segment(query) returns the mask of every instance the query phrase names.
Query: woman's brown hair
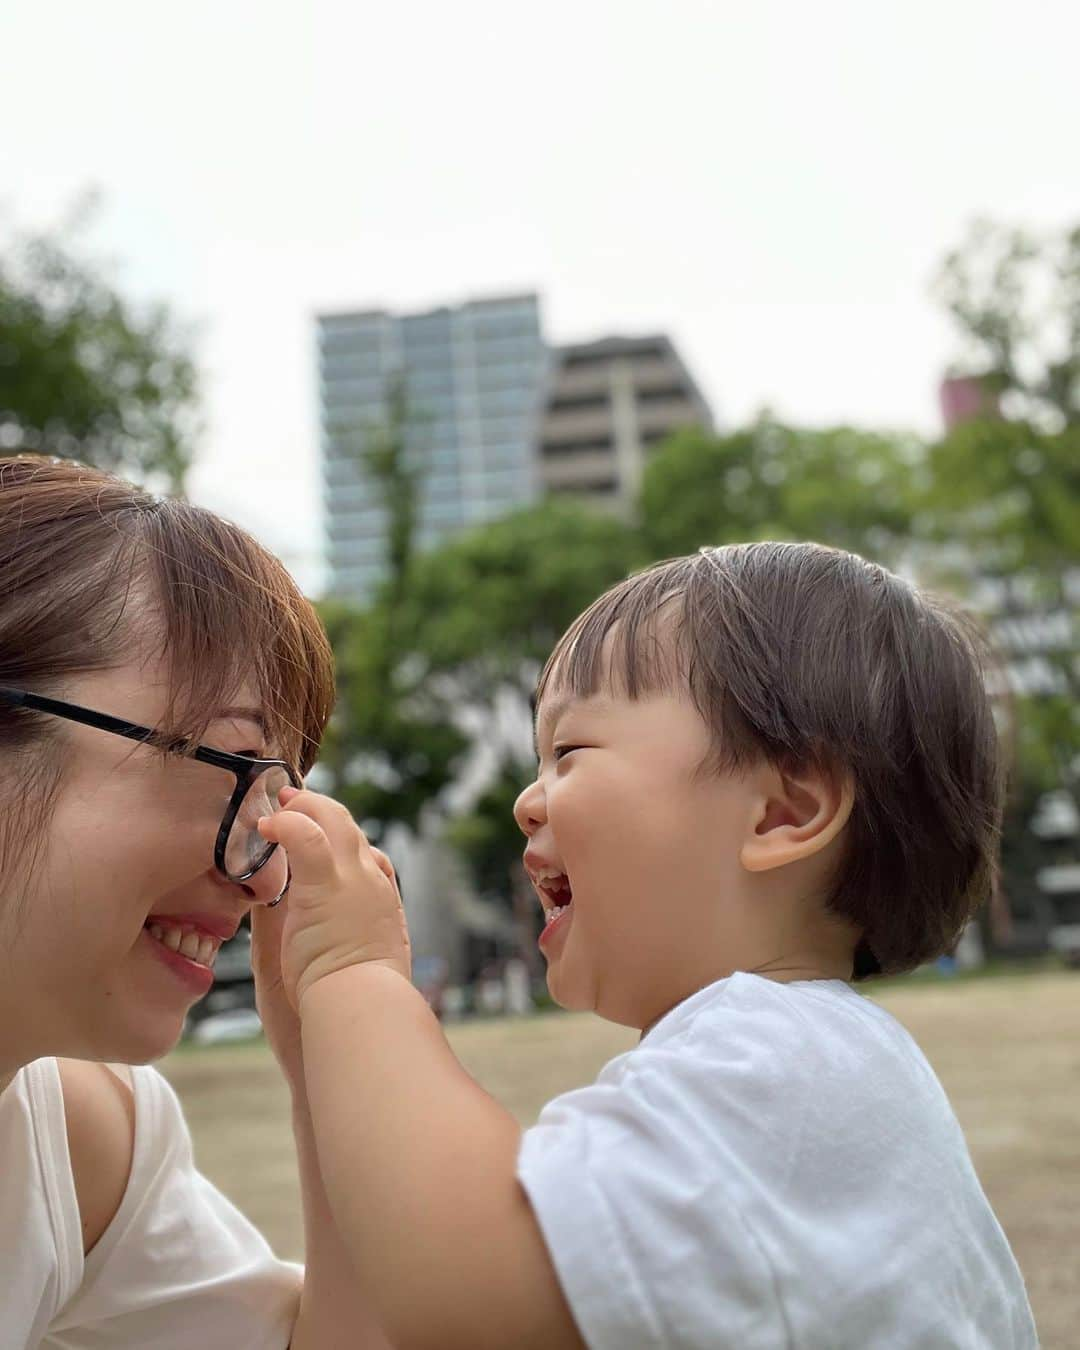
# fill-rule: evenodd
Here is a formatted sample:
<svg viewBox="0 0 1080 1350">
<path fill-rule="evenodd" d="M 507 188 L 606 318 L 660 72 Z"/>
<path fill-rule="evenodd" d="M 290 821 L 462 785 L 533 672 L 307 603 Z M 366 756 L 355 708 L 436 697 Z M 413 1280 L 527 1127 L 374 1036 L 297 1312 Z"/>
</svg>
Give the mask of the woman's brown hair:
<svg viewBox="0 0 1080 1350">
<path fill-rule="evenodd" d="M 335 698 L 332 654 L 319 618 L 282 564 L 242 529 L 184 500 L 159 497 L 110 474 L 77 463 L 35 456 L 0 459 L 0 684 L 46 694 L 61 692 L 69 676 L 118 665 L 149 637 L 158 643 L 172 680 L 161 729 L 179 739 L 198 742 L 215 716 L 245 683 L 250 684 L 265 718 L 267 743 L 304 773 L 315 758 Z M 0 705 L 0 749 L 31 792 L 41 781 L 41 750 L 56 733 L 48 718 Z"/>
<path fill-rule="evenodd" d="M 556 647 L 539 680 L 537 703 L 552 681 L 578 695 L 593 693 L 608 680 L 633 699 L 683 682 L 712 733 L 712 754 L 703 771 L 733 772 L 762 758 L 777 764 L 813 764 L 854 777 L 855 795 L 844 858 L 826 901 L 828 909 L 859 926 L 864 936 L 856 955 L 855 976 L 906 971 L 948 950 L 988 891 L 995 862 L 1002 813 L 1003 785 L 997 733 L 984 677 L 994 660 L 975 623 L 950 602 L 920 592 L 903 580 L 856 555 L 808 543 L 760 543 L 716 548 L 659 564 L 611 588 L 575 621 Z"/>
</svg>

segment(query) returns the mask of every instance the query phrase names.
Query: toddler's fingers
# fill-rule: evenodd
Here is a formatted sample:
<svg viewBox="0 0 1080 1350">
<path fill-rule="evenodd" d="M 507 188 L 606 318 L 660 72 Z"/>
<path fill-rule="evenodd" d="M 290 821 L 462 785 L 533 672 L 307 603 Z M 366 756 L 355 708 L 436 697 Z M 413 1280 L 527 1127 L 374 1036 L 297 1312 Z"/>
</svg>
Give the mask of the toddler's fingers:
<svg viewBox="0 0 1080 1350">
<path fill-rule="evenodd" d="M 354 855 L 362 842 L 366 847 L 366 838 L 353 819 L 347 808 L 339 802 L 309 789 L 284 788 L 278 797 L 283 811 L 275 814 L 295 812 L 307 816 L 316 822 L 326 835 L 335 851 L 344 856 Z"/>
<path fill-rule="evenodd" d="M 287 852 L 292 878 L 291 893 L 295 893 L 298 886 L 325 884 L 335 880 L 337 872 L 332 846 L 320 824 L 311 817 L 298 811 L 286 808 L 272 815 L 262 817 L 258 823 L 259 831 L 267 840 L 277 842 Z"/>
<path fill-rule="evenodd" d="M 258 979 L 268 987 L 275 987 L 281 983 L 281 942 L 286 913 L 282 907 L 270 907 L 260 904 L 253 907 L 251 915 L 252 937 L 252 968 Z"/>
<path fill-rule="evenodd" d="M 396 871 L 389 857 L 378 848 L 374 846 L 369 846 L 372 855 L 378 867 L 391 882 L 400 897 L 400 889 L 398 883 Z"/>
</svg>

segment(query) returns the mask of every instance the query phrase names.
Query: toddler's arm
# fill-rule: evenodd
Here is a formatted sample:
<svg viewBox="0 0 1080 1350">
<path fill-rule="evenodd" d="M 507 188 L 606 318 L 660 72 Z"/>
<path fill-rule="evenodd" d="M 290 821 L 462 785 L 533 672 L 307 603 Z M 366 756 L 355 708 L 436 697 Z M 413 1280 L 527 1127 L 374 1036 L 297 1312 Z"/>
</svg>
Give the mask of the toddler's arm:
<svg viewBox="0 0 1080 1350">
<path fill-rule="evenodd" d="M 305 1083 L 299 1020 L 282 987 L 281 946 L 284 909 L 259 906 L 252 912 L 252 967 L 256 982 L 257 1004 L 265 1033 L 289 1085 L 303 1210 L 305 1271 L 299 1309 L 289 1350 L 391 1350 L 389 1343 L 374 1321 L 372 1309 L 358 1286 L 352 1260 L 339 1234 L 329 1204 L 319 1166 Z"/>
<path fill-rule="evenodd" d="M 287 989 L 300 1013 L 309 1106 L 327 1195 L 366 1292 L 395 1350 L 464 1346 L 554 1350 L 583 1345 L 566 1304 L 536 1220 L 515 1175 L 521 1127 L 469 1077 L 453 1054 L 423 997 L 411 986 L 407 933 L 391 870 L 340 805 L 306 790 L 285 795 L 286 808 L 260 823 L 264 834 L 287 848 L 293 877 L 283 938 L 283 972 Z"/>
</svg>

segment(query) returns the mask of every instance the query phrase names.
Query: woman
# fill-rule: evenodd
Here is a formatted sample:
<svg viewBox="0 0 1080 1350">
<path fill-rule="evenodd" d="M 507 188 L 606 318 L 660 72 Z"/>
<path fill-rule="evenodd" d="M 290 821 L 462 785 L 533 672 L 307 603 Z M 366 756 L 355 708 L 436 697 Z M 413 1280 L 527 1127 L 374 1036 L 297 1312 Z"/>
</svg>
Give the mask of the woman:
<svg viewBox="0 0 1080 1350">
<path fill-rule="evenodd" d="M 277 901 L 288 885 L 287 860 L 256 834 L 255 820 L 277 807 L 280 787 L 300 781 L 314 759 L 334 699 L 331 654 L 317 618 L 282 566 L 240 529 L 182 501 L 161 500 L 107 474 L 71 463 L 24 456 L 0 461 L 0 842 L 0 1348 L 47 1347 L 232 1348 L 386 1346 L 355 1295 L 354 1281 L 331 1220 L 314 1157 L 296 1021 L 281 992 Z M 179 1105 L 165 1081 L 147 1065 L 176 1044 L 188 1009 L 210 987 L 215 953 L 252 909 L 257 993 L 267 1035 L 292 1090 L 305 1213 L 307 1273 L 277 1260 L 250 1224 L 194 1168 Z"/>
</svg>

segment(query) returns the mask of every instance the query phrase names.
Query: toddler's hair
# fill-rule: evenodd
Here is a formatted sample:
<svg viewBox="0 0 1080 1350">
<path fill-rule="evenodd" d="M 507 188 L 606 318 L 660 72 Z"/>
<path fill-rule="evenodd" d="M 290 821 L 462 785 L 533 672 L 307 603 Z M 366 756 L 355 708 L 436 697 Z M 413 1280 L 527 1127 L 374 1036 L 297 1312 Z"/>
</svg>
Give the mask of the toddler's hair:
<svg viewBox="0 0 1080 1350">
<path fill-rule="evenodd" d="M 552 682 L 583 696 L 611 683 L 632 699 L 684 684 L 712 732 L 712 751 L 702 770 L 736 772 L 762 758 L 781 767 L 811 764 L 853 776 L 855 796 L 844 855 L 827 897 L 827 909 L 858 925 L 864 936 L 856 954 L 855 977 L 906 971 L 949 950 L 988 891 L 995 866 L 1003 800 L 1001 755 L 985 677 L 993 656 L 977 624 L 951 602 L 918 590 L 886 569 L 849 553 L 809 543 L 757 543 L 710 549 L 655 565 L 608 590 L 575 621 L 559 641 L 540 678 L 537 699 Z"/>
</svg>

